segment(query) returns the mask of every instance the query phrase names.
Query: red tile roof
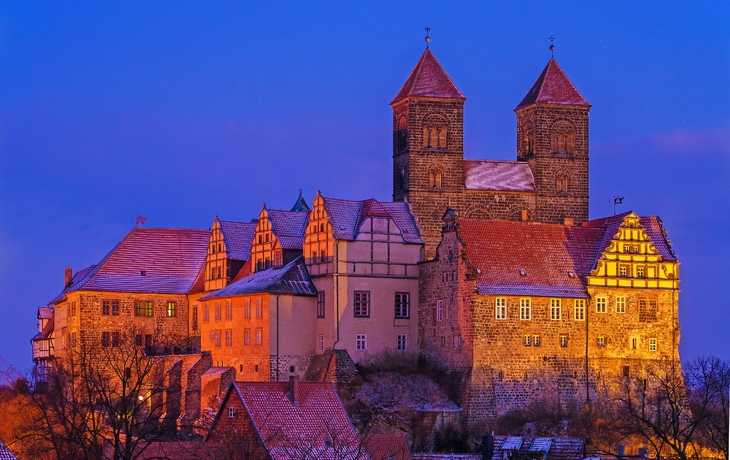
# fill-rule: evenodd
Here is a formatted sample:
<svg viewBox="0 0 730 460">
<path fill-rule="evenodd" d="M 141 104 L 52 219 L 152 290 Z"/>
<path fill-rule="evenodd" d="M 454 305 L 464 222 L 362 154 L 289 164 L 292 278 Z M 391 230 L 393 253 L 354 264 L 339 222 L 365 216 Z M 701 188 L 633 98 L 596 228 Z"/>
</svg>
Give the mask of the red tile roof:
<svg viewBox="0 0 730 460">
<path fill-rule="evenodd" d="M 525 162 L 500 161 L 488 160 L 464 160 L 464 177 L 466 189 L 508 191 L 535 192 L 534 178 L 530 166 Z"/>
<path fill-rule="evenodd" d="M 531 88 L 515 110 L 537 103 L 571 105 L 586 106 L 590 107 L 591 105 L 581 94 L 564 72 L 555 59 L 551 58 L 547 65 Z"/>
<path fill-rule="evenodd" d="M 465 100 L 466 98 L 459 90 L 433 54 L 430 49 L 427 48 L 410 74 L 405 83 L 391 104 L 407 97 L 414 97 L 451 98 Z"/>
<path fill-rule="evenodd" d="M 380 202 L 374 199 L 358 201 L 323 197 L 325 208 L 329 216 L 335 238 L 345 240 L 355 240 L 363 222 L 368 217 L 391 217 L 400 230 L 402 236 L 407 243 L 422 243 L 416 221 L 407 204 L 403 202 Z"/>
<path fill-rule="evenodd" d="M 465 219 L 459 219 L 461 237 L 465 243 L 467 260 L 476 271 L 477 289 L 479 294 L 579 297 L 587 297 L 583 280 L 594 267 L 604 229 L 529 222 Z"/>
<path fill-rule="evenodd" d="M 211 442 L 181 442 L 171 441 L 169 442 L 149 442 L 151 443 L 140 442 L 135 452 L 135 458 L 142 460 L 160 460 L 164 459 L 185 460 L 211 460 L 224 458 L 234 460 L 243 460 L 243 456 L 241 451 L 223 443 Z"/>
<path fill-rule="evenodd" d="M 643 226 L 658 252 L 666 261 L 677 261 L 676 256 L 666 235 L 660 218 L 656 216 L 647 216 L 645 217 L 640 217 L 640 224 Z M 628 211 L 617 215 L 592 220 L 583 223 L 582 226 L 587 227 L 597 227 L 605 229 L 604 235 L 600 245 L 600 253 L 606 250 L 617 233 L 623 221 L 633 211 Z"/>
<path fill-rule="evenodd" d="M 244 222 L 220 221 L 220 229 L 223 235 L 227 252 L 227 257 L 231 259 L 245 261 L 249 259 L 256 226 L 256 222 Z"/>
<path fill-rule="evenodd" d="M 273 460 L 296 458 L 332 460 L 337 459 L 367 459 L 369 456 L 363 454 L 360 441 L 332 385 L 325 382 L 299 382 L 299 404 L 293 403 L 288 392 L 289 384 L 285 382 L 234 382 L 227 397 L 239 396 L 260 437 Z M 302 455 L 304 449 L 308 455 Z"/>
<path fill-rule="evenodd" d="M 197 279 L 205 261 L 210 235 L 210 230 L 150 228 L 133 228 L 122 240 L 100 263 L 76 274 L 73 278 L 71 285 L 49 303 L 54 303 L 63 299 L 66 294 L 77 290 L 185 294 L 189 292 Z"/>
<path fill-rule="evenodd" d="M 390 459 L 397 460 L 411 460 L 411 456 L 408 444 L 404 435 L 394 434 L 375 434 L 366 436 L 363 440 L 364 447 L 373 460 L 386 460 Z"/>
</svg>

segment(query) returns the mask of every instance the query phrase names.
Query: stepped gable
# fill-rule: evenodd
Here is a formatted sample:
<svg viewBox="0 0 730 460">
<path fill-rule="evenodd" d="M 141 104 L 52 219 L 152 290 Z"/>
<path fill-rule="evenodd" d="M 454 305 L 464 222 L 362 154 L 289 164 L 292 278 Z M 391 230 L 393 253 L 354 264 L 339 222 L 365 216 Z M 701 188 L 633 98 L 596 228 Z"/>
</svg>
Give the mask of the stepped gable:
<svg viewBox="0 0 730 460">
<path fill-rule="evenodd" d="M 528 163 L 524 162 L 501 161 L 489 160 L 464 160 L 464 183 L 466 189 L 481 190 L 507 191 L 528 192 L 536 192 L 535 183 L 531 168 Z"/>
<path fill-rule="evenodd" d="M 592 106 L 581 94 L 562 69 L 554 58 L 551 58 L 547 65 L 531 88 L 515 110 L 537 103 L 585 106 Z"/>
<path fill-rule="evenodd" d="M 317 290 L 310 278 L 304 264 L 304 260 L 301 256 L 281 268 L 271 268 L 257 272 L 251 275 L 232 283 L 225 287 L 201 298 L 200 300 L 266 292 L 272 294 L 317 295 Z"/>
<path fill-rule="evenodd" d="M 301 250 L 303 246 L 306 228 L 309 218 L 309 211 L 290 211 L 267 209 L 268 218 L 272 226 L 272 231 L 276 237 L 282 249 L 296 249 Z"/>
<path fill-rule="evenodd" d="M 584 227 L 528 222 L 464 219 L 458 221 L 460 227 L 459 234 L 465 244 L 467 261 L 476 272 L 477 290 L 478 294 L 548 296 L 588 298 L 583 280 L 594 267 L 604 233 L 603 228 Z"/>
<path fill-rule="evenodd" d="M 221 406 L 221 410 L 225 407 L 229 397 L 239 397 L 252 423 L 258 437 L 273 460 L 292 459 L 292 450 L 307 448 L 307 458 L 355 460 L 363 457 L 359 439 L 332 384 L 324 382 L 298 382 L 298 396 L 295 404 L 289 391 L 290 384 L 286 382 L 247 382 L 235 381 L 231 386 Z"/>
<path fill-rule="evenodd" d="M 122 240 L 99 264 L 79 272 L 65 290 L 50 303 L 54 303 L 63 299 L 67 293 L 79 290 L 125 292 L 184 294 L 188 293 L 198 277 L 206 258 L 210 235 L 210 230 L 151 228 L 133 228 Z"/>
<path fill-rule="evenodd" d="M 465 100 L 466 98 L 459 90 L 428 47 L 424 52 L 403 86 L 391 103 L 392 104 L 407 97 L 451 98 L 456 99 Z"/>
<path fill-rule="evenodd" d="M 250 258 L 250 254 L 256 226 L 256 222 L 244 222 L 220 221 L 220 229 L 224 238 L 228 258 L 236 260 L 246 261 Z"/>
</svg>

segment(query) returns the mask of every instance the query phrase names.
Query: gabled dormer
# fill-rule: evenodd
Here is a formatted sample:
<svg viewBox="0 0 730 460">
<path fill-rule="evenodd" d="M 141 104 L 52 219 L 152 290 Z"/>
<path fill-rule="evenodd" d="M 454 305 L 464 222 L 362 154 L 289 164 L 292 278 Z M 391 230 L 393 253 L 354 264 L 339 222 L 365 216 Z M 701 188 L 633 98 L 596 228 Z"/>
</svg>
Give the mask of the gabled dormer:
<svg viewBox="0 0 730 460">
<path fill-rule="evenodd" d="M 678 262 L 667 239 L 660 220 L 656 216 L 642 218 L 631 212 L 603 220 L 606 228 L 601 248 L 601 252 L 595 267 L 587 278 L 587 285 L 595 286 L 664 289 L 678 289 Z"/>
</svg>

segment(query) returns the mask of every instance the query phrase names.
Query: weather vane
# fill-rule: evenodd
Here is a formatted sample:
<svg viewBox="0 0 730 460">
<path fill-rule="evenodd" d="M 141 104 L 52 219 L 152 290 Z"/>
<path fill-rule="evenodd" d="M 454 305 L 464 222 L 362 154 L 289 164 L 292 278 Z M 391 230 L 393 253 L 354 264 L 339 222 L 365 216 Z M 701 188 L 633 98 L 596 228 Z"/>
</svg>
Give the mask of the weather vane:
<svg viewBox="0 0 730 460">
<path fill-rule="evenodd" d="M 429 44 L 431 39 L 430 39 L 429 35 L 430 31 L 430 27 L 425 27 L 426 35 L 425 40 L 427 44 L 427 48 L 429 48 Z"/>
<path fill-rule="evenodd" d="M 614 211 L 614 215 L 616 215 L 616 205 L 618 205 L 622 204 L 624 197 L 623 197 L 616 195 L 613 198 Z M 608 202 L 611 203 L 611 201 Z"/>
<path fill-rule="evenodd" d="M 140 214 L 135 213 L 135 219 L 132 221 L 135 225 L 136 228 L 139 225 L 144 225 L 148 217 L 139 215 Z"/>
<path fill-rule="evenodd" d="M 551 44 L 549 48 L 551 51 L 551 55 L 554 56 L 554 48 L 555 50 L 554 42 L 555 38 L 552 34 L 549 38 L 549 39 L 551 42 Z"/>
</svg>

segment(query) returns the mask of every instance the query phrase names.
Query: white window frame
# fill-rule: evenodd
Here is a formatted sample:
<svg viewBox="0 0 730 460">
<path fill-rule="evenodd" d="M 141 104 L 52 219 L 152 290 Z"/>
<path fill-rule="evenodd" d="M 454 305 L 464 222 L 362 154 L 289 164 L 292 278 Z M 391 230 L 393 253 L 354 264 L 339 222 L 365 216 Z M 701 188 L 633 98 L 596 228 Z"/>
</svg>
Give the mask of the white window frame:
<svg viewBox="0 0 730 460">
<path fill-rule="evenodd" d="M 560 346 L 563 348 L 567 348 L 568 344 L 568 336 L 566 335 L 560 335 Z"/>
<path fill-rule="evenodd" d="M 365 334 L 356 334 L 356 350 L 359 351 L 366 351 L 367 349 L 367 335 Z"/>
<path fill-rule="evenodd" d="M 597 347 L 601 348 L 605 348 L 606 344 L 606 339 L 604 335 L 598 335 L 597 338 Z"/>
<path fill-rule="evenodd" d="M 436 321 L 440 322 L 443 321 L 443 300 L 437 300 L 436 303 Z"/>
<path fill-rule="evenodd" d="M 524 334 L 523 337 L 523 345 L 526 346 L 531 346 L 532 344 L 532 335 L 528 334 Z"/>
<path fill-rule="evenodd" d="M 495 319 L 502 320 L 507 319 L 507 299 L 503 297 L 495 298 Z"/>
<path fill-rule="evenodd" d="M 650 352 L 656 352 L 658 349 L 658 342 L 657 338 L 653 337 L 648 339 L 648 348 Z"/>
<path fill-rule="evenodd" d="M 520 320 L 531 320 L 531 298 L 520 298 Z"/>
<path fill-rule="evenodd" d="M 600 313 L 603 314 L 607 313 L 607 298 L 603 296 L 599 296 L 601 297 L 596 297 L 596 313 Z"/>
<path fill-rule="evenodd" d="M 622 314 L 626 313 L 626 297 L 622 296 L 617 296 L 615 300 L 616 304 L 615 308 L 616 312 L 616 313 L 620 313 Z"/>
<path fill-rule="evenodd" d="M 574 299 L 574 320 L 579 321 L 584 321 L 585 319 L 586 308 L 585 305 L 586 303 L 584 299 Z"/>
<path fill-rule="evenodd" d="M 407 349 L 407 335 L 405 334 L 398 334 L 397 337 L 397 350 L 402 351 L 406 351 Z"/>
<path fill-rule="evenodd" d="M 550 320 L 562 320 L 562 303 L 561 299 L 555 298 L 550 299 Z"/>
<path fill-rule="evenodd" d="M 235 407 L 228 406 L 228 418 L 234 418 L 235 416 Z"/>
<path fill-rule="evenodd" d="M 540 335 L 538 334 L 533 334 L 532 337 L 532 342 L 533 346 L 538 347 L 541 345 Z"/>
</svg>

